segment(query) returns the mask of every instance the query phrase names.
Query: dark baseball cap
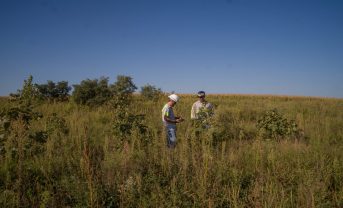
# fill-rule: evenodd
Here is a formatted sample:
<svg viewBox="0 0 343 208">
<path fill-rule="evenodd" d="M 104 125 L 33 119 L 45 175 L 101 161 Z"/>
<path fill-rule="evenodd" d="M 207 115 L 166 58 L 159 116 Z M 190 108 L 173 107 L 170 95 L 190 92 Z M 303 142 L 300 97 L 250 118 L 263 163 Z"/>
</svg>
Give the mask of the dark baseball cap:
<svg viewBox="0 0 343 208">
<path fill-rule="evenodd" d="M 205 92 L 203 91 L 199 91 L 197 94 L 198 97 L 205 97 Z"/>
</svg>

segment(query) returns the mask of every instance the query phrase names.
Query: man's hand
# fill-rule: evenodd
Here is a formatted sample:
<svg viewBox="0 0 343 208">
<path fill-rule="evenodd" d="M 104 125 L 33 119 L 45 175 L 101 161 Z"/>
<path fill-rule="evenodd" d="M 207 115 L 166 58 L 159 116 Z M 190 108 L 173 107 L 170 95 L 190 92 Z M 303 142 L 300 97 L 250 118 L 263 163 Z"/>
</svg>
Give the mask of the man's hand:
<svg viewBox="0 0 343 208">
<path fill-rule="evenodd" d="M 177 117 L 176 122 L 179 123 L 185 120 L 181 117 Z"/>
</svg>

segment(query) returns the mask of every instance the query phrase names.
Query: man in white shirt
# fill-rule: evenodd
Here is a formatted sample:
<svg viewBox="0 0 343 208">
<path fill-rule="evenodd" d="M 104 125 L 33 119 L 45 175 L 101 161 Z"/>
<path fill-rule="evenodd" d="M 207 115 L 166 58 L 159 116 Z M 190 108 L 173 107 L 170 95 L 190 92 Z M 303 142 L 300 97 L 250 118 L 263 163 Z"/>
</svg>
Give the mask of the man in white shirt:
<svg viewBox="0 0 343 208">
<path fill-rule="evenodd" d="M 198 120 L 199 118 L 199 112 L 201 111 L 206 112 L 208 116 L 212 116 L 213 114 L 213 105 L 210 103 L 206 101 L 205 96 L 205 92 L 203 91 L 199 91 L 197 95 L 199 99 L 199 100 L 195 102 L 192 106 L 191 113 L 191 119 L 194 120 Z"/>
<path fill-rule="evenodd" d="M 162 121 L 164 125 L 166 133 L 167 141 L 167 146 L 170 148 L 175 148 L 176 142 L 176 124 L 182 122 L 184 119 L 182 117 L 178 117 L 174 115 L 173 108 L 178 101 L 179 101 L 179 97 L 175 94 L 173 94 L 168 96 L 169 100 L 170 101 L 166 104 L 164 106 L 162 110 Z"/>
</svg>

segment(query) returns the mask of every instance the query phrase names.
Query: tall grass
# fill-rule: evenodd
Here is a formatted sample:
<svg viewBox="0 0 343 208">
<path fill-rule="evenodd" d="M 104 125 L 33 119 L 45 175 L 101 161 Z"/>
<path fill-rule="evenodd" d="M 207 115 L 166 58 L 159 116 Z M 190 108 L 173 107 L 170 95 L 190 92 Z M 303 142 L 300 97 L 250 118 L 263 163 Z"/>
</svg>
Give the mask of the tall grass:
<svg viewBox="0 0 343 208">
<path fill-rule="evenodd" d="M 145 101 L 136 95 L 131 111 L 137 113 L 146 115 L 145 123 L 151 131 L 150 141 L 146 142 L 142 141 L 138 132 L 134 132 L 126 142 L 121 143 L 112 132 L 113 113 L 107 105 L 94 108 L 81 107 L 71 103 L 44 103 L 36 107 L 35 111 L 42 113 L 43 118 L 31 122 L 30 128 L 26 129 L 20 119 L 12 124 L 11 132 L 5 143 L 6 154 L 0 156 L 0 207 L 7 207 L 343 207 L 343 100 L 300 97 L 252 96 L 232 95 L 209 95 L 207 99 L 215 105 L 215 120 L 224 122 L 220 126 L 226 129 L 228 134 L 217 142 L 211 141 L 206 133 L 198 137 L 193 134 L 190 118 L 190 109 L 196 98 L 189 95 L 181 95 L 181 102 L 176 105 L 175 112 L 187 119 L 177 127 L 177 147 L 172 150 L 167 148 L 161 121 L 161 109 L 167 100 Z M 260 138 L 256 125 L 257 121 L 265 111 L 277 108 L 286 118 L 295 120 L 305 136 L 302 140 L 276 140 Z M 50 125 L 48 121 L 52 114 L 65 120 L 67 132 L 57 126 L 43 143 L 32 143 L 29 137 L 30 132 L 47 130 Z M 7 99 L 2 99 L 0 104 L 2 108 L 12 105 Z M 29 152 L 25 151 L 25 146 L 30 146 Z"/>
</svg>

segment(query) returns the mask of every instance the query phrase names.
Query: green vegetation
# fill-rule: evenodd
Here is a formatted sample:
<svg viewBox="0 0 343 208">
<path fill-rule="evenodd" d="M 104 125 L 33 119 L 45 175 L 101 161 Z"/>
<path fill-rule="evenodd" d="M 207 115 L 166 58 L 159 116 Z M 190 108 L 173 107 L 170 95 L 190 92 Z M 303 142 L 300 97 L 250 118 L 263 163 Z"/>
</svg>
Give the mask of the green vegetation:
<svg viewBox="0 0 343 208">
<path fill-rule="evenodd" d="M 72 86 L 74 87 L 73 96 L 75 103 L 83 105 L 94 106 L 100 105 L 103 104 L 109 100 L 110 100 L 111 96 L 111 92 L 109 88 L 108 81 L 109 78 L 102 77 L 98 80 L 99 79 L 89 80 L 91 79 L 84 80 L 79 84 Z"/>
<path fill-rule="evenodd" d="M 48 80 L 46 84 L 35 84 L 35 85 L 38 90 L 39 94 L 42 98 L 42 99 L 55 100 L 60 101 L 67 100 L 68 98 L 69 93 L 72 87 L 68 86 L 68 82 L 64 81 L 59 81 L 61 82 L 56 83 L 50 80 Z"/>
<path fill-rule="evenodd" d="M 46 84 L 33 84 L 33 77 L 31 76 L 30 75 L 28 79 L 24 81 L 24 85 L 22 90 L 18 90 L 17 93 L 11 93 L 10 95 L 11 97 L 16 99 L 20 98 L 22 99 L 27 96 L 32 97 L 29 99 L 36 99 L 52 101 L 64 101 L 68 100 L 69 93 L 71 89 L 71 87 L 69 86 L 67 81 L 61 81 L 56 83 L 50 80 L 48 80 Z"/>
<path fill-rule="evenodd" d="M 75 98 L 62 102 L 44 102 L 35 100 L 32 79 L 25 82 L 21 95 L 16 100 L 0 99 L 0 207 L 343 207 L 343 100 L 302 97 L 254 96 L 232 95 L 210 95 L 206 98 L 215 106 L 214 117 L 204 119 L 210 127 L 198 128 L 189 119 L 191 107 L 196 97 L 189 95 L 181 95 L 181 100 L 175 107 L 175 113 L 181 115 L 187 120 L 178 126 L 178 143 L 174 150 L 167 149 L 161 121 L 161 110 L 167 99 L 163 97 L 153 100 L 147 100 L 140 95 L 131 94 L 137 89 L 130 77 L 120 76 L 114 84 L 108 85 L 107 79 L 91 81 L 85 84 L 97 92 L 102 89 L 109 89 L 111 96 L 107 97 L 108 90 L 98 99 L 107 101 L 83 101 L 77 104 Z"/>
<path fill-rule="evenodd" d="M 157 101 L 163 94 L 162 90 L 161 89 L 149 84 L 147 84 L 143 86 L 142 85 L 140 93 L 146 100 L 150 100 Z"/>
</svg>

